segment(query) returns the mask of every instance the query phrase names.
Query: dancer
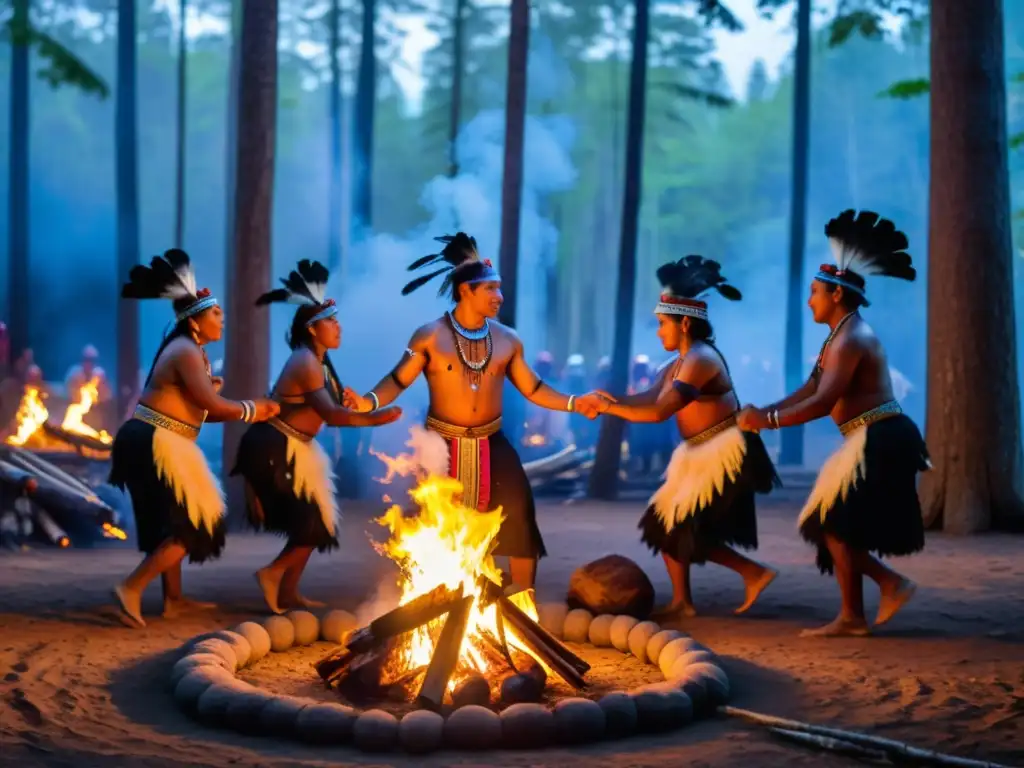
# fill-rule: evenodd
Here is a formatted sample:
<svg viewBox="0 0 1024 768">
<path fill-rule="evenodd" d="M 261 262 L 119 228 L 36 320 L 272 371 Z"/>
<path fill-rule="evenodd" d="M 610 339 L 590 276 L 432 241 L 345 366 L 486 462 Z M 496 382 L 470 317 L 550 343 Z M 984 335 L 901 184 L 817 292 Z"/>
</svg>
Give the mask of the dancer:
<svg viewBox="0 0 1024 768">
<path fill-rule="evenodd" d="M 538 559 L 547 553 L 537 524 L 533 494 L 517 452 L 501 431 L 503 386 L 506 376 L 528 401 L 545 409 L 579 412 L 594 418 L 599 397 L 594 393 L 579 397 L 560 393 L 541 380 L 526 361 L 523 344 L 513 329 L 494 321 L 502 304 L 501 279 L 489 260 L 480 259 L 475 239 L 462 232 L 436 239 L 446 245 L 440 253 L 428 255 L 410 264 L 410 270 L 441 263 L 441 267 L 408 283 L 401 292 L 406 296 L 432 279 L 447 272 L 438 295 L 448 295 L 456 305 L 442 317 L 415 330 L 401 361 L 372 390 L 362 396 L 346 388 L 347 403 L 361 411 L 373 411 L 391 403 L 423 373 L 429 389 L 429 410 L 425 427 L 437 436 L 439 453 L 449 459 L 443 469 L 463 483 L 463 505 L 483 511 L 502 508 L 504 516 L 493 553 L 509 557 L 511 581 L 520 587 L 533 588 Z"/>
<path fill-rule="evenodd" d="M 212 607 L 181 596 L 181 562 L 187 553 L 190 561 L 200 563 L 219 556 L 224 544 L 224 499 L 222 490 L 196 441 L 203 423 L 239 420 L 260 422 L 277 414 L 280 407 L 270 399 L 230 401 L 218 395 L 203 346 L 222 337 L 223 312 L 207 288 L 197 290 L 192 266 L 186 252 L 174 248 L 151 260 L 151 266 L 135 266 L 122 290 L 122 299 L 171 298 L 177 321 L 159 347 L 134 414 L 118 431 L 112 449 L 112 464 L 109 483 L 130 493 L 135 517 L 139 548 L 147 557 L 114 591 L 125 622 L 131 626 L 146 626 L 141 614 L 141 595 L 150 581 L 158 574 L 163 578 L 164 615 L 170 617 L 185 607 Z"/>
<path fill-rule="evenodd" d="M 704 294 L 713 290 L 729 300 L 739 300 L 742 294 L 725 280 L 718 263 L 692 254 L 656 270 L 664 291 L 655 310 L 658 322 L 658 336 L 666 350 L 679 355 L 656 374 L 655 387 L 612 403 L 603 403 L 598 410 L 634 422 L 661 422 L 674 415 L 683 441 L 674 451 L 663 484 L 652 497 L 640 521 L 641 539 L 656 553 L 661 552 L 673 586 L 672 602 L 656 614 L 660 619 L 696 615 L 690 584 L 690 565 L 712 561 L 741 575 L 747 592 L 737 614 L 747 611 L 778 573 L 742 555 L 732 547 L 758 548 L 755 493 L 765 494 L 781 484 L 759 435 L 742 432 L 735 424 L 739 405 L 726 361 L 715 345 Z"/>
<path fill-rule="evenodd" d="M 301 596 L 298 590 L 299 581 L 313 550 L 324 552 L 338 547 L 337 526 L 339 515 L 331 460 L 315 438 L 323 426 L 382 426 L 402 416 L 399 408 L 389 408 L 363 415 L 341 407 L 342 389 L 327 352 L 340 346 L 341 332 L 334 300 L 324 298 L 329 271 L 319 263 L 303 259 L 282 283 L 284 287 L 259 296 L 257 307 L 282 302 L 298 304 L 286 339 L 292 352 L 270 394 L 282 407 L 281 415 L 248 428 L 242 438 L 232 475 L 241 475 L 245 481 L 249 525 L 285 535 L 288 541 L 276 559 L 255 574 L 270 610 L 280 614 L 283 609 L 319 607 L 324 605 Z"/>
<path fill-rule="evenodd" d="M 882 594 L 875 625 L 887 623 L 912 596 L 916 586 L 872 556 L 908 555 L 924 548 L 922 514 L 916 490 L 916 474 L 931 467 L 926 446 L 916 424 L 904 414 L 894 397 L 888 364 L 881 344 L 858 310 L 868 305 L 864 275 L 875 274 L 912 281 L 916 278 L 905 234 L 874 212 L 847 210 L 824 227 L 837 264 L 822 265 L 811 285 L 809 304 L 815 321 L 831 328 L 809 380 L 799 390 L 781 401 L 761 409 L 746 408 L 738 417 L 741 428 L 755 430 L 793 426 L 831 415 L 844 438 L 843 444 L 824 464 L 798 520 L 802 537 L 817 547 L 817 563 L 822 573 L 836 573 L 842 602 L 838 617 L 825 627 L 801 633 L 810 636 L 868 635 L 863 603 L 863 575 L 877 582 Z"/>
</svg>

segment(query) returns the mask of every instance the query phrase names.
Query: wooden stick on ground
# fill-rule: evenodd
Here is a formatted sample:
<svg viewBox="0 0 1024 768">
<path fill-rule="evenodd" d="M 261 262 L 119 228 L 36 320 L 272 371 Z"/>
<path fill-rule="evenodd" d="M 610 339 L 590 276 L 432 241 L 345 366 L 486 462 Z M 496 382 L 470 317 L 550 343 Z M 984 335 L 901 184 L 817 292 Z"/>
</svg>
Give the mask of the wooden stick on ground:
<svg viewBox="0 0 1024 768">
<path fill-rule="evenodd" d="M 843 754 L 860 759 L 889 763 L 884 751 L 862 747 L 851 742 L 824 736 L 773 727 L 768 729 L 773 733 L 787 740 L 838 754 Z"/>
<path fill-rule="evenodd" d="M 764 714 L 729 706 L 720 706 L 717 710 L 719 714 L 741 718 L 758 724 L 780 729 L 813 734 L 840 740 L 871 749 L 883 750 L 889 757 L 898 757 L 919 763 L 937 766 L 950 766 L 956 768 L 1012 768 L 1001 764 L 958 757 L 915 747 L 905 743 L 882 737 L 871 736 L 841 729 L 819 726 Z"/>
</svg>

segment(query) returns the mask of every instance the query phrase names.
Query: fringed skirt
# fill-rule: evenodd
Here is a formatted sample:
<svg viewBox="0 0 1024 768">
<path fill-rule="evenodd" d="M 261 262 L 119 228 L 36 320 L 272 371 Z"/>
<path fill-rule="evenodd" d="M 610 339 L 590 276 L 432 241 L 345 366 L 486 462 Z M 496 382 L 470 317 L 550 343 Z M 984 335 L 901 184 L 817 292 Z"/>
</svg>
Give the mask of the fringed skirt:
<svg viewBox="0 0 1024 768">
<path fill-rule="evenodd" d="M 246 480 L 248 523 L 256 530 L 262 529 L 286 536 L 290 546 L 315 548 L 322 553 L 338 547 L 337 531 L 340 514 L 335 489 L 335 477 L 329 456 L 315 439 L 308 439 L 286 425 L 276 428 L 273 421 L 251 425 L 242 437 L 232 475 L 240 475 Z"/>
<path fill-rule="evenodd" d="M 656 553 L 665 553 L 679 561 L 704 564 L 711 549 L 725 545 L 755 550 L 758 545 L 755 495 L 768 493 L 782 484 L 759 435 L 741 431 L 731 419 L 680 444 L 674 451 L 662 485 L 652 497 L 639 523 L 642 541 Z"/>
<path fill-rule="evenodd" d="M 822 573 L 833 573 L 833 560 L 825 544 L 825 534 L 830 534 L 854 549 L 875 553 L 880 556 L 903 556 L 922 550 L 924 546 L 924 526 L 916 486 L 916 475 L 931 466 L 926 445 L 916 425 L 906 415 L 895 415 L 857 428 L 847 434 L 843 444 L 824 464 L 799 519 L 799 529 L 803 538 L 817 547 L 817 565 Z"/>
<path fill-rule="evenodd" d="M 166 541 L 172 540 L 186 547 L 190 562 L 199 563 L 219 557 L 225 542 L 225 499 L 220 483 L 210 469 L 203 453 L 194 440 L 170 430 L 133 418 L 124 423 L 117 433 L 112 448 L 112 464 L 109 479 L 110 484 L 127 491 L 131 497 L 140 551 L 150 555 Z"/>
</svg>

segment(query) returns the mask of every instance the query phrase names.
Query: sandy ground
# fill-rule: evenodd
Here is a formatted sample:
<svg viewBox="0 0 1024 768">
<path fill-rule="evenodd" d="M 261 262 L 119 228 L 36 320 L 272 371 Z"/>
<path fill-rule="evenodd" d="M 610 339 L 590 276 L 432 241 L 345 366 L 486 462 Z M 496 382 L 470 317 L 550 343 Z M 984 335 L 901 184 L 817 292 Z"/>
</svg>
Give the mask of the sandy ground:
<svg viewBox="0 0 1024 768">
<path fill-rule="evenodd" d="M 819 754 L 779 742 L 759 728 L 730 720 L 705 721 L 671 735 L 535 753 L 439 754 L 428 759 L 364 755 L 343 748 L 321 749 L 200 728 L 178 711 L 162 684 L 179 645 L 191 636 L 264 614 L 251 572 L 275 554 L 281 542 L 269 536 L 231 535 L 225 557 L 213 565 L 186 568 L 186 589 L 195 598 L 219 601 L 221 610 L 169 622 L 156 617 L 159 595 L 154 588 L 143 606 L 152 617 L 146 630 L 129 630 L 113 620 L 108 601 L 109 587 L 138 562 L 133 549 L 57 551 L 0 554 L 0 766 L 170 766 L 459 765 L 552 766 L 583 757 L 592 766 L 754 766 L 855 765 L 851 760 Z M 793 534 L 798 496 L 780 497 L 763 506 L 760 557 L 780 569 L 781 575 L 746 618 L 730 615 L 743 596 L 737 576 L 711 565 L 695 573 L 695 596 L 702 614 L 683 627 L 723 656 L 738 706 L 787 717 L 876 733 L 925 747 L 1010 765 L 1024 763 L 1024 539 L 997 535 L 960 539 L 930 534 L 926 553 L 896 564 L 921 586 L 916 598 L 890 625 L 871 639 L 817 640 L 797 638 L 797 630 L 831 620 L 838 602 L 833 581 L 817 574 L 812 553 Z M 542 505 L 539 518 L 551 556 L 542 562 L 539 583 L 540 599 L 562 598 L 573 567 L 613 551 L 634 558 L 647 569 L 663 598 L 669 587 L 660 565 L 636 541 L 637 504 L 604 504 Z M 344 552 L 313 559 L 304 582 L 308 595 L 352 611 L 389 578 L 389 567 L 366 545 L 368 511 L 348 509 Z M 869 610 L 874 611 L 876 592 L 869 588 Z"/>
</svg>

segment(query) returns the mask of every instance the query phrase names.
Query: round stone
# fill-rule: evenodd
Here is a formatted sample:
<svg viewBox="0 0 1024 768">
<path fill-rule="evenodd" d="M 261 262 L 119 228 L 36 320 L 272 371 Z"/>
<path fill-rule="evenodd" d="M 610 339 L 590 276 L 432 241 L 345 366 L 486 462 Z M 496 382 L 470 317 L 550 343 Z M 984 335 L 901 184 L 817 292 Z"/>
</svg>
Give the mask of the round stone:
<svg viewBox="0 0 1024 768">
<path fill-rule="evenodd" d="M 630 631 L 628 637 L 628 646 L 629 652 L 641 662 L 648 663 L 647 650 L 648 644 L 653 636 L 661 631 L 660 627 L 657 623 L 650 621 L 642 621 L 635 625 Z"/>
<path fill-rule="evenodd" d="M 675 685 L 671 683 L 658 683 L 647 687 L 651 690 L 664 695 L 666 704 L 665 719 L 665 729 L 673 729 L 681 727 L 693 721 L 694 711 L 693 704 L 687 695 Z"/>
<path fill-rule="evenodd" d="M 728 677 L 724 671 L 717 665 L 705 662 L 700 662 L 689 667 L 687 675 L 697 675 L 703 682 L 707 691 L 710 706 L 719 706 L 727 703 L 730 697 L 730 687 Z"/>
<path fill-rule="evenodd" d="M 232 672 L 229 664 L 220 656 L 209 653 L 198 653 L 184 656 L 174 664 L 169 675 L 169 690 L 173 691 L 184 676 L 195 669 L 207 667 L 217 667 L 228 672 Z"/>
<path fill-rule="evenodd" d="M 717 658 L 712 652 L 700 650 L 701 651 L 690 651 L 683 654 L 677 658 L 673 664 L 672 669 L 681 669 L 685 666 L 689 666 L 699 663 L 708 663 L 717 664 Z M 671 674 L 665 677 L 671 678 L 673 675 Z"/>
<path fill-rule="evenodd" d="M 445 722 L 444 716 L 429 710 L 418 710 L 405 715 L 399 723 L 399 738 L 402 748 L 406 751 L 413 754 L 425 754 L 439 749 L 443 741 Z"/>
<path fill-rule="evenodd" d="M 209 653 L 219 656 L 228 664 L 231 671 L 233 672 L 237 669 L 238 663 L 238 658 L 233 647 L 229 643 L 224 640 L 215 638 L 208 638 L 194 645 L 188 655 Z"/>
<path fill-rule="evenodd" d="M 263 621 L 263 626 L 270 638 L 271 642 L 271 650 L 278 653 L 283 652 L 291 648 L 295 642 L 295 628 L 293 623 L 289 619 L 284 616 L 275 615 L 269 617 Z"/>
<path fill-rule="evenodd" d="M 637 726 L 639 731 L 643 733 L 653 733 L 665 731 L 670 727 L 670 717 L 671 711 L 669 698 L 662 692 L 653 689 L 649 686 L 644 686 L 629 693 L 636 706 L 638 718 Z"/>
<path fill-rule="evenodd" d="M 180 679 L 174 691 L 174 698 L 181 708 L 188 713 L 194 713 L 199 697 L 212 685 L 216 683 L 225 684 L 235 680 L 233 674 L 227 670 L 216 666 L 206 666 L 191 670 Z"/>
<path fill-rule="evenodd" d="M 545 706 L 534 703 L 519 703 L 510 706 L 501 712 L 500 717 L 502 732 L 502 745 L 509 749 L 539 749 L 549 745 L 554 741 L 555 725 L 553 713 Z"/>
<path fill-rule="evenodd" d="M 444 745 L 457 749 L 468 750 L 485 750 L 495 748 L 501 743 L 502 727 L 500 717 L 494 712 L 486 707 L 475 705 L 468 705 L 458 709 L 449 715 L 444 726 Z"/>
<path fill-rule="evenodd" d="M 661 652 L 668 643 L 676 639 L 684 637 L 684 633 L 677 630 L 663 630 L 654 634 L 648 643 L 646 650 L 647 658 L 647 662 L 658 667 Z"/>
<path fill-rule="evenodd" d="M 298 716 L 303 709 L 312 703 L 308 700 L 289 696 L 276 696 L 260 711 L 260 726 L 265 735 L 289 738 L 297 735 L 296 724 Z"/>
<path fill-rule="evenodd" d="M 612 554 L 577 568 L 570 577 L 567 603 L 574 608 L 584 608 L 595 614 L 631 615 L 639 619 L 649 616 L 654 604 L 655 592 L 650 579 L 639 565 L 623 556 Z"/>
<path fill-rule="evenodd" d="M 205 690 L 200 696 L 196 704 L 196 714 L 201 723 L 212 726 L 226 725 L 226 714 L 228 707 L 237 693 L 251 687 L 233 678 L 232 680 L 223 682 L 216 682 Z"/>
<path fill-rule="evenodd" d="M 605 733 L 607 738 L 624 738 L 632 735 L 637 731 L 638 723 L 638 711 L 634 701 L 626 692 L 614 692 L 604 695 L 597 703 L 604 713 L 606 722 Z"/>
<path fill-rule="evenodd" d="M 241 669 L 247 666 L 250 662 L 252 651 L 251 647 L 247 639 L 239 633 L 229 630 L 223 630 L 213 634 L 211 639 L 219 639 L 228 643 L 234 651 L 237 663 L 237 669 Z"/>
<path fill-rule="evenodd" d="M 581 744 L 594 742 L 603 739 L 605 734 L 606 718 L 604 711 L 597 702 L 582 698 L 567 698 L 557 702 L 553 709 L 557 739 L 563 744 Z"/>
<path fill-rule="evenodd" d="M 353 742 L 357 748 L 370 752 L 382 752 L 391 751 L 398 743 L 398 721 L 391 713 L 378 709 L 372 709 L 364 712 L 359 715 L 353 727 L 352 734 Z"/>
<path fill-rule="evenodd" d="M 692 671 L 692 667 L 688 667 L 682 674 L 671 681 L 677 688 L 685 693 L 691 700 L 695 716 L 708 714 L 711 708 L 707 688 L 707 683 L 700 671 Z"/>
<path fill-rule="evenodd" d="M 352 613 L 342 610 L 331 610 L 320 620 L 320 636 L 322 640 L 337 644 L 343 644 L 348 635 L 358 627 L 358 621 Z"/>
<path fill-rule="evenodd" d="M 343 744 L 349 742 L 358 713 L 353 708 L 334 703 L 310 704 L 299 712 L 295 722 L 295 728 L 299 738 L 308 743 L 322 745 Z"/>
<path fill-rule="evenodd" d="M 243 637 L 248 641 L 250 648 L 250 656 L 249 663 L 251 664 L 265 657 L 271 651 L 271 639 L 266 629 L 256 622 L 249 621 L 241 623 L 232 630 Z"/>
<path fill-rule="evenodd" d="M 599 648 L 611 646 L 611 628 L 616 616 L 605 614 L 594 618 L 590 624 L 588 631 L 588 639 L 591 644 Z"/>
<path fill-rule="evenodd" d="M 503 702 L 510 704 L 535 702 L 539 700 L 543 692 L 544 682 L 534 675 L 522 673 L 508 676 L 501 684 L 501 698 Z"/>
<path fill-rule="evenodd" d="M 319 620 L 315 615 L 308 611 L 302 610 L 296 610 L 287 613 L 285 617 L 291 622 L 295 630 L 294 637 L 294 644 L 297 646 L 304 646 L 312 644 L 318 639 L 320 632 Z"/>
<path fill-rule="evenodd" d="M 562 639 L 565 621 L 567 615 L 569 610 L 567 604 L 563 602 L 542 603 L 537 607 L 540 625 L 558 639 Z"/>
<path fill-rule="evenodd" d="M 669 673 L 675 661 L 683 655 L 691 652 L 697 644 L 691 637 L 683 637 L 674 639 L 667 643 L 661 651 L 658 657 L 658 665 L 665 678 L 669 678 Z"/>
<path fill-rule="evenodd" d="M 252 735 L 259 735 L 262 731 L 260 720 L 260 715 L 264 707 L 277 697 L 259 689 L 253 688 L 249 690 L 238 690 L 229 703 L 224 718 L 227 726 L 240 733 Z"/>
<path fill-rule="evenodd" d="M 623 653 L 628 653 L 630 649 L 628 641 L 629 636 L 634 627 L 638 625 L 639 621 L 634 617 L 626 615 L 621 615 L 616 617 L 612 623 L 610 632 L 611 646 Z"/>
<path fill-rule="evenodd" d="M 588 642 L 588 637 L 590 624 L 593 619 L 593 615 L 588 611 L 584 609 L 576 609 L 568 612 L 564 622 L 563 637 L 566 642 L 582 644 Z"/>
<path fill-rule="evenodd" d="M 490 686 L 487 680 L 481 675 L 475 674 L 458 684 L 452 694 L 452 701 L 455 708 L 471 705 L 486 706 L 490 701 Z"/>
</svg>

